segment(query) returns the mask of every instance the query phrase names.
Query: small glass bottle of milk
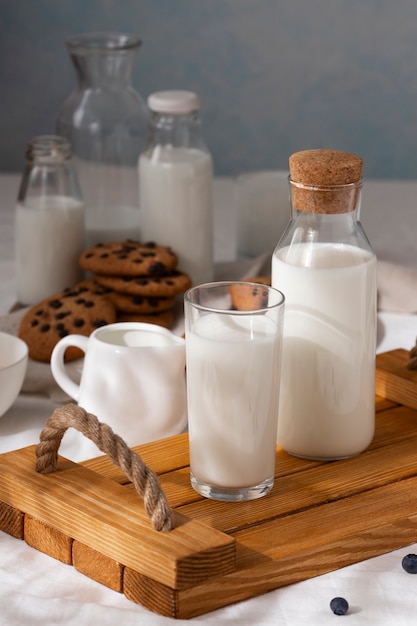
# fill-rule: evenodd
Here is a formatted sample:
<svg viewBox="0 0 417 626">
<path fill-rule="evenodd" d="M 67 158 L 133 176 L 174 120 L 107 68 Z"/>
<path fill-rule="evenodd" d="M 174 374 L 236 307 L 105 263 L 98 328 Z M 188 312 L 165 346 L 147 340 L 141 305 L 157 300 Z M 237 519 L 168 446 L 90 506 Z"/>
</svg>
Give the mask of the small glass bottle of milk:
<svg viewBox="0 0 417 626">
<path fill-rule="evenodd" d="M 355 155 L 333 150 L 306 150 L 290 156 L 290 191 L 292 218 L 274 252 L 272 260 L 272 285 L 284 293 L 286 299 L 277 443 L 288 453 L 304 458 L 330 460 L 353 456 L 366 449 L 374 435 L 375 411 L 376 293 L 376 259 L 359 220 L 362 179 L 362 160 Z"/>
<path fill-rule="evenodd" d="M 211 281 L 213 277 L 213 225 L 212 192 L 213 167 L 211 156 L 203 140 L 199 113 L 200 99 L 196 93 L 185 91 L 164 91 L 151 94 L 147 100 L 151 115 L 148 146 L 139 158 L 139 202 L 141 214 L 141 228 L 143 240 L 153 240 L 160 244 L 170 246 L 179 258 L 178 268 L 189 274 L 194 285 Z"/>
<path fill-rule="evenodd" d="M 53 134 L 34 138 L 28 143 L 26 151 L 27 162 L 20 185 L 15 215 L 15 250 L 17 299 L 20 305 L 31 305 L 66 288 L 74 286 L 83 276 L 77 260 L 84 248 L 84 208 L 76 174 L 71 162 L 71 149 L 67 139 Z"/>
</svg>

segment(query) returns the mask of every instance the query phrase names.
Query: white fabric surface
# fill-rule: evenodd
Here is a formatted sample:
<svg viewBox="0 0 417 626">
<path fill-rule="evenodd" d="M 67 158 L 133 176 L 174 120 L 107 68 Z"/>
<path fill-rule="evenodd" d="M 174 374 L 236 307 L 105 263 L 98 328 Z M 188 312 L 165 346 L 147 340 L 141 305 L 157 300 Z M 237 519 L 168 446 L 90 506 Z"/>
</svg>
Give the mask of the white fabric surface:
<svg viewBox="0 0 417 626">
<path fill-rule="evenodd" d="M 409 552 L 417 552 L 417 544 L 298 584 L 289 586 L 250 600 L 195 618 L 191 621 L 173 620 L 153 614 L 116 593 L 81 575 L 72 568 L 38 552 L 20 541 L 0 532 L 0 626 L 10 626 L 64 624 L 70 626 L 90 625 L 157 626 L 186 623 L 273 626 L 291 626 L 302 624 L 326 626 L 340 619 L 331 613 L 329 601 L 338 594 L 346 597 L 350 604 L 349 625 L 407 626 L 416 622 L 417 610 L 416 577 L 405 573 L 401 567 L 401 557 Z M 369 185 L 368 204 L 364 202 L 364 217 L 369 211 L 365 225 L 372 244 L 383 260 L 395 266 L 395 280 L 401 282 L 401 264 L 417 271 L 415 234 L 417 230 L 417 212 L 414 208 L 417 195 L 417 183 L 394 183 L 372 181 Z M 47 395 L 22 394 L 0 422 L 0 452 L 36 443 L 44 421 L 56 406 Z M 13 226 L 13 210 L 19 176 L 0 176 L 0 315 L 6 314 L 14 302 Z M 215 193 L 216 241 L 215 254 L 218 261 L 228 262 L 234 259 L 234 221 L 233 188 L 231 181 L 216 181 Z M 388 310 L 379 313 L 378 352 L 401 347 L 409 350 L 414 344 L 417 333 L 417 315 L 402 314 Z M 65 435 L 60 451 L 61 455 L 76 459 L 69 432 Z M 218 265 L 219 276 L 231 269 L 230 265 Z M 396 290 L 386 285 L 390 297 Z"/>
</svg>

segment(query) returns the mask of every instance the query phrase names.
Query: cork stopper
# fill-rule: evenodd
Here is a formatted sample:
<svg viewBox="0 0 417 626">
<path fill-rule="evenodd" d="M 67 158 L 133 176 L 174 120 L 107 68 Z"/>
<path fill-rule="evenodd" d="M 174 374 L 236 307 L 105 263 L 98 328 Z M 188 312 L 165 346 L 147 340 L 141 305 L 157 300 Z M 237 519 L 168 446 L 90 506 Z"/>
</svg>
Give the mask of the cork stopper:
<svg viewBox="0 0 417 626">
<path fill-rule="evenodd" d="M 290 156 L 289 162 L 290 170 L 290 180 L 293 206 L 299 210 L 318 213 L 343 213 L 351 211 L 356 208 L 361 186 L 363 162 L 361 158 L 353 154 L 335 150 L 316 149 L 297 152 Z"/>
</svg>

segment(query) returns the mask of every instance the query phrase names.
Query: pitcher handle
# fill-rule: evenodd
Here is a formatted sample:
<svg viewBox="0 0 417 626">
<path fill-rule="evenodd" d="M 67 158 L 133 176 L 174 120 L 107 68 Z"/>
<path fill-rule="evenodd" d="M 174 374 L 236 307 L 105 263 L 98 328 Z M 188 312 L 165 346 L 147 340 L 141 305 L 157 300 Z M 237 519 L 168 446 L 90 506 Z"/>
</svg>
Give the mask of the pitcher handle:
<svg viewBox="0 0 417 626">
<path fill-rule="evenodd" d="M 50 365 L 53 377 L 62 390 L 66 392 L 69 396 L 78 402 L 81 387 L 70 378 L 66 370 L 64 359 L 66 349 L 70 347 L 77 347 L 85 353 L 87 349 L 88 337 L 73 334 L 75 335 L 69 335 L 63 338 L 57 343 L 52 352 Z"/>
</svg>

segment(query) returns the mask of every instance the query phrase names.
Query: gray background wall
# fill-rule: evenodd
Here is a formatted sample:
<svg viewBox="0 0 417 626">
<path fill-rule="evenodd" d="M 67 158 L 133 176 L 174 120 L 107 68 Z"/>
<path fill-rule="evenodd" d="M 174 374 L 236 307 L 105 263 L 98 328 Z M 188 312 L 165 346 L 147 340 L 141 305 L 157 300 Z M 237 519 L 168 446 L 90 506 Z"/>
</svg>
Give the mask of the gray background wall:
<svg viewBox="0 0 417 626">
<path fill-rule="evenodd" d="M 53 131 L 56 112 L 75 84 L 75 75 L 63 41 L 70 35 L 86 31 L 113 30 L 139 34 L 144 42 L 135 65 L 133 84 L 145 99 L 154 89 L 183 88 L 196 90 L 202 98 L 205 136 L 213 154 L 217 175 L 233 175 L 246 170 L 266 168 L 287 168 L 288 156 L 295 151 L 308 148 L 328 147 L 355 152 L 364 158 L 366 177 L 417 178 L 417 0 L 249 0 L 0 0 L 0 171 L 21 171 L 26 142 L 33 136 Z"/>
</svg>

